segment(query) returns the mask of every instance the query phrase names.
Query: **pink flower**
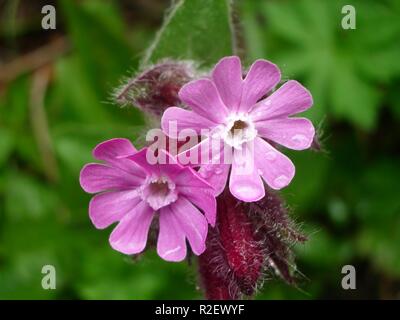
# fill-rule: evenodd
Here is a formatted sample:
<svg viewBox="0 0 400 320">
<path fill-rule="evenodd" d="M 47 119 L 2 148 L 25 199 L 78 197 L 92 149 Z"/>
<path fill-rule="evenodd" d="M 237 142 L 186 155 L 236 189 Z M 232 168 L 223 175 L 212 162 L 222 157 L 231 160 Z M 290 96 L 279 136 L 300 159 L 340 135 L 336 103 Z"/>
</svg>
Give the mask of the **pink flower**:
<svg viewBox="0 0 400 320">
<path fill-rule="evenodd" d="M 310 92 L 295 80 L 288 81 L 270 95 L 266 96 L 281 80 L 280 71 L 276 65 L 266 60 L 258 60 L 254 62 L 243 80 L 241 63 L 238 57 L 233 56 L 221 59 L 212 72 L 211 79 L 204 78 L 190 82 L 183 86 L 179 92 L 180 100 L 191 107 L 191 111 L 175 107 L 168 108 L 164 113 L 162 119 L 162 128 L 169 136 L 174 134 L 168 130 L 170 121 L 177 121 L 178 131 L 184 129 L 195 129 L 198 135 L 204 129 L 209 129 L 210 135 L 198 145 L 204 144 L 206 140 L 218 139 L 223 145 L 233 149 L 232 163 L 208 164 L 203 163 L 199 171 L 216 190 L 218 195 L 224 189 L 230 170 L 229 186 L 231 193 L 239 199 L 248 202 L 256 201 L 263 198 L 265 194 L 263 179 L 272 189 L 281 189 L 290 183 L 295 173 L 295 168 L 291 160 L 271 145 L 270 141 L 295 150 L 301 150 L 309 148 L 313 140 L 315 130 L 309 119 L 291 116 L 306 110 L 312 106 L 313 101 Z M 241 168 L 245 165 L 250 169 L 245 175 Z"/>
<path fill-rule="evenodd" d="M 149 164 L 146 158 L 147 149 L 137 151 L 128 139 L 111 139 L 100 144 L 92 151 L 95 158 L 105 162 L 104 164 L 94 163 L 86 164 L 80 174 L 80 184 L 87 193 L 99 193 L 92 198 L 89 207 L 89 215 L 96 228 L 103 229 L 114 223 L 119 222 L 110 236 L 110 244 L 116 250 L 126 254 L 137 254 L 144 250 L 151 223 L 156 214 L 159 218 L 159 232 L 157 246 L 157 253 L 164 259 L 168 261 L 180 261 L 185 258 L 187 249 L 185 244 L 187 239 L 194 253 L 199 256 L 205 249 L 205 243 L 208 227 L 207 219 L 211 225 L 215 225 L 216 205 L 213 188 L 192 169 L 178 164 L 174 158 L 164 151 L 168 164 Z M 203 211 L 204 215 L 200 212 L 198 208 Z"/>
</svg>

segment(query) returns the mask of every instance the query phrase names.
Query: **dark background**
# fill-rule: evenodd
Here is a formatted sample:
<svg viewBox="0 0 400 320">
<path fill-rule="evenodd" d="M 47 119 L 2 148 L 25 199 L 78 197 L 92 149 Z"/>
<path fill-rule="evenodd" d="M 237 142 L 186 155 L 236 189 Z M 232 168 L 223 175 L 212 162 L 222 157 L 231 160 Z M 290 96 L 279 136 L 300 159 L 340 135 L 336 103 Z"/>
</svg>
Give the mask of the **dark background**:
<svg viewBox="0 0 400 320">
<path fill-rule="evenodd" d="M 197 287 L 195 263 L 166 263 L 149 250 L 136 262 L 112 250 L 107 239 L 112 228 L 98 232 L 89 222 L 87 208 L 90 197 L 81 190 L 78 181 L 79 171 L 83 164 L 92 161 L 91 150 L 98 142 L 115 137 L 127 137 L 134 141 L 145 127 L 145 117 L 135 108 L 120 108 L 112 102 L 112 93 L 124 76 L 129 76 L 138 69 L 140 59 L 161 25 L 169 1 L 156 0 L 118 1 L 93 0 L 35 1 L 1 0 L 0 5 L 0 299 L 78 298 L 83 299 L 189 299 L 202 297 Z M 283 72 L 283 79 L 298 79 L 312 92 L 315 104 L 308 114 L 320 130 L 323 152 L 287 152 L 296 165 L 297 175 L 283 194 L 292 209 L 291 215 L 309 237 L 308 243 L 296 247 L 299 282 L 297 289 L 271 277 L 257 297 L 261 299 L 373 298 L 400 299 L 400 200 L 399 196 L 400 94 L 400 1 L 343 1 L 318 0 L 266 1 L 237 1 L 235 20 L 239 22 L 241 52 L 247 65 L 257 58 L 266 58 L 278 64 Z M 57 8 L 57 30 L 41 30 L 41 7 L 51 3 Z M 357 290 L 341 289 L 342 265 L 354 265 L 357 272 Z M 54 265 L 57 272 L 57 290 L 43 290 L 41 268 L 47 264 Z M 356 30 L 343 30 L 341 7 L 351 3 L 356 9 Z M 183 41 L 177 37 L 176 47 Z"/>
</svg>

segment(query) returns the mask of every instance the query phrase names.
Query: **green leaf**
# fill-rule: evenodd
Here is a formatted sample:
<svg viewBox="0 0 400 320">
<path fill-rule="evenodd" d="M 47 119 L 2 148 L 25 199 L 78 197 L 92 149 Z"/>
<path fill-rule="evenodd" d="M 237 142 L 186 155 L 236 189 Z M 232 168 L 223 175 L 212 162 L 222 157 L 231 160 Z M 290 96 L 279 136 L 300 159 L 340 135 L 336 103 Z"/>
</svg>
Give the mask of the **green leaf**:
<svg viewBox="0 0 400 320">
<path fill-rule="evenodd" d="M 400 277 L 400 257 L 398 253 L 400 240 L 400 203 L 398 199 L 398 182 L 400 178 L 400 173 L 396 161 L 391 157 L 369 166 L 360 179 L 357 201 L 355 211 L 358 221 L 358 228 L 355 234 L 356 238 L 357 249 L 360 254 L 367 257 L 377 269 L 390 275 Z"/>
<path fill-rule="evenodd" d="M 396 118 L 396 119 L 400 120 L 400 93 L 397 89 L 396 91 L 396 86 L 399 86 L 399 84 L 395 82 L 393 86 L 390 88 L 389 89 L 389 93 L 388 97 L 389 99 L 389 103 L 390 109 L 392 113 Z"/>
<path fill-rule="evenodd" d="M 392 78 L 400 74 L 400 44 L 398 40 L 400 37 L 400 18 L 399 20 L 400 10 L 398 6 L 396 7 L 394 1 L 391 5 L 380 2 L 374 2 L 372 3 L 361 3 L 357 8 L 357 28 L 354 33 L 350 33 L 349 44 L 361 69 L 371 78 L 381 80 L 387 82 Z"/>
<path fill-rule="evenodd" d="M 72 173 L 78 173 L 82 166 L 87 163 L 93 161 L 91 153 L 92 147 L 78 140 L 65 137 L 63 137 L 56 140 L 56 150 L 61 160 Z"/>
<path fill-rule="evenodd" d="M 255 60 L 263 57 L 266 49 L 265 46 L 263 29 L 258 20 L 254 18 L 252 13 L 256 11 L 257 7 L 254 2 L 250 1 L 241 2 L 242 19 L 241 20 L 244 27 L 243 29 L 247 52 L 246 56 L 247 60 L 247 64 L 249 65 Z"/>
<path fill-rule="evenodd" d="M 77 238 L 76 227 L 68 228 L 65 224 L 61 223 L 58 210 L 53 210 L 52 215 L 43 220 L 35 220 L 9 221 L 1 234 L 0 258 L 5 262 L 0 265 L 0 298 L 7 299 L 50 299 L 61 298 L 66 287 L 71 287 L 71 281 L 74 281 L 79 267 L 76 263 L 77 260 L 83 260 L 82 257 L 78 257 L 78 243 L 84 243 L 89 240 L 86 236 Z M 44 275 L 41 272 L 43 265 L 53 265 L 56 270 L 56 290 L 44 290 L 41 285 L 41 281 Z M 69 291 L 69 296 L 74 293 Z"/>
<path fill-rule="evenodd" d="M 374 79 L 378 79 L 387 82 L 395 76 L 400 74 L 400 43 L 394 43 L 393 45 L 369 51 L 365 51 L 359 58 L 360 68 L 370 77 Z M 400 39 L 400 33 L 399 36 Z"/>
<path fill-rule="evenodd" d="M 254 6 L 246 5 L 253 19 L 250 27 L 254 29 L 254 21 L 258 20 L 260 14 L 266 24 L 261 27 L 264 32 L 265 51 L 264 55 L 280 66 L 285 77 L 298 79 L 310 89 L 314 99 L 314 106 L 304 114 L 315 121 L 319 121 L 327 115 L 335 119 L 346 120 L 356 126 L 365 130 L 372 130 L 375 126 L 383 96 L 380 92 L 383 83 L 388 83 L 400 76 L 400 48 L 398 40 L 400 35 L 399 5 L 394 1 L 377 2 L 369 0 L 363 1 L 355 0 L 353 4 L 356 8 L 357 28 L 353 30 L 342 30 L 341 25 L 341 8 L 348 3 L 344 0 L 290 0 L 286 1 L 268 1 L 262 2 L 250 1 Z M 260 45 L 249 47 L 253 56 L 256 49 L 260 57 Z"/>
<path fill-rule="evenodd" d="M 354 251 L 350 242 L 343 241 L 338 237 L 334 237 L 326 231 L 324 227 L 315 225 L 313 226 L 307 225 L 305 232 L 309 239 L 304 245 L 300 246 L 301 245 L 296 246 L 297 252 L 301 259 L 312 267 L 317 268 L 320 272 L 322 268 L 326 270 L 333 269 L 337 270 L 343 266 L 343 264 L 350 260 Z M 337 273 L 336 277 L 339 277 Z"/>
<path fill-rule="evenodd" d="M 27 175 L 24 175 L 14 171 L 12 171 L 7 174 L 7 188 L 5 191 L 5 211 L 9 221 L 23 221 L 28 219 L 33 220 L 40 220 L 52 213 L 55 207 L 57 199 L 53 189 L 47 188 L 41 183 Z"/>
<path fill-rule="evenodd" d="M 10 131 L 9 129 L 3 128 L 0 127 L 0 168 L 5 164 L 8 159 L 8 158 L 14 147 L 14 137 Z"/>
<path fill-rule="evenodd" d="M 183 278 L 187 277 L 188 267 L 185 263 L 170 264 L 160 259 L 154 251 L 147 251 L 135 261 L 128 257 L 124 257 L 119 253 L 111 249 L 107 244 L 106 238 L 98 249 L 91 248 L 87 253 L 87 257 L 82 262 L 82 270 L 81 279 L 77 279 L 74 284 L 82 297 L 86 299 L 191 299 L 198 298 L 193 281 L 182 281 Z M 179 290 L 164 290 L 167 288 L 171 288 L 179 284 Z M 115 288 L 118 290 L 110 290 L 110 288 Z M 153 272 L 157 269 L 157 275 Z"/>
<path fill-rule="evenodd" d="M 169 13 L 165 18 L 164 24 L 146 54 L 144 58 L 143 64 L 154 63 L 163 58 L 188 59 L 199 61 L 202 65 L 209 66 L 213 64 L 224 56 L 231 55 L 233 50 L 233 44 L 230 23 L 230 1 L 226 0 L 180 0 L 171 8 Z"/>
<path fill-rule="evenodd" d="M 301 5 L 302 7 L 301 1 L 289 2 L 277 2 L 267 1 L 262 7 L 262 13 L 268 18 L 268 22 L 274 32 L 283 38 L 287 41 L 300 45 L 302 45 L 311 40 L 310 35 L 305 28 L 305 17 L 298 13 L 302 12 Z"/>
<path fill-rule="evenodd" d="M 78 4 L 75 1 L 65 0 L 60 3 L 66 20 L 69 34 L 80 60 L 80 66 L 99 95 L 104 99 L 104 92 L 110 92 L 110 82 L 116 85 L 118 80 L 132 64 L 131 57 L 132 53 L 124 34 L 124 25 L 121 23 L 122 19 L 114 2 L 95 0 L 82 2 Z"/>
<path fill-rule="evenodd" d="M 2 107 L 4 111 L 1 116 L 2 120 L 6 124 L 14 131 L 19 131 L 23 132 L 26 130 L 26 126 L 28 118 L 29 85 L 28 77 L 22 76 L 13 81 L 10 85 L 4 98 L 4 102 Z"/>
<path fill-rule="evenodd" d="M 87 123 L 106 123 L 109 121 L 108 110 L 101 104 L 100 97 L 93 88 L 93 85 L 87 77 L 86 73 L 80 66 L 77 55 L 61 59 L 60 59 L 56 65 L 56 76 L 54 92 L 62 105 L 61 111 L 66 118 L 78 119 L 86 122 Z"/>
<path fill-rule="evenodd" d="M 370 130 L 374 128 L 377 118 L 379 105 L 379 94 L 375 88 L 364 81 L 356 74 L 351 64 L 342 62 L 345 60 L 340 60 L 335 64 L 336 66 L 333 72 L 331 96 L 332 106 L 332 113 L 338 117 L 348 120 L 366 130 Z"/>
<path fill-rule="evenodd" d="M 54 257 L 46 250 L 24 250 L 13 257 L 11 262 L 8 266 L 0 268 L 0 299 L 56 299 L 61 285 L 61 276 L 57 274 L 57 290 L 44 290 L 41 285 L 41 282 L 44 275 L 41 272 L 43 266 L 47 264 L 51 264 L 55 266 L 58 271 L 61 269 L 59 265 L 55 263 Z"/>
<path fill-rule="evenodd" d="M 324 200 L 321 196 L 321 191 L 327 187 L 326 183 L 327 177 L 331 163 L 327 157 L 318 153 L 308 151 L 303 152 L 288 152 L 288 156 L 292 160 L 296 167 L 296 174 L 290 185 L 283 191 L 290 206 L 295 207 L 298 211 L 306 214 L 310 212 L 312 208 L 315 208 L 321 205 Z"/>
<path fill-rule="evenodd" d="M 308 75 L 305 81 L 306 86 L 312 94 L 314 103 L 312 108 L 308 109 L 304 114 L 304 115 L 312 120 L 317 123 L 323 120 L 325 115 L 328 111 L 327 104 L 327 93 L 329 89 L 330 81 L 331 77 L 332 61 L 333 58 L 329 50 L 320 50 L 319 52 L 315 51 L 307 53 L 313 58 L 313 63 L 311 63 L 308 71 Z M 309 59 L 307 55 L 307 59 Z"/>
</svg>

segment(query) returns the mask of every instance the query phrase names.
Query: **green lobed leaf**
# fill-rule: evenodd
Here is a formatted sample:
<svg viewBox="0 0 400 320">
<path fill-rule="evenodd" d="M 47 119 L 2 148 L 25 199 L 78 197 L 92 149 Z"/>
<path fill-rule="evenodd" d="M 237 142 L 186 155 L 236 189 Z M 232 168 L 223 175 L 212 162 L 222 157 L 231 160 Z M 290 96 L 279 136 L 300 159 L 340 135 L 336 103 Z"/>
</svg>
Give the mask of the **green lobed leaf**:
<svg viewBox="0 0 400 320">
<path fill-rule="evenodd" d="M 370 130 L 374 128 L 376 123 L 378 113 L 378 109 L 381 105 L 379 101 L 380 96 L 378 91 L 371 85 L 361 79 L 355 72 L 352 65 L 348 63 L 344 63 L 343 60 L 337 62 L 333 72 L 333 76 L 331 90 L 332 113 L 339 118 L 343 118 L 350 121 L 363 129 Z"/>
<path fill-rule="evenodd" d="M 314 107 L 305 114 L 315 121 L 319 121 L 327 116 L 338 120 L 347 120 L 357 127 L 369 131 L 375 128 L 383 98 L 381 86 L 400 76 L 400 48 L 398 40 L 400 36 L 399 7 L 395 1 L 378 2 L 370 0 L 361 1 L 355 0 L 352 4 L 356 9 L 356 30 L 343 30 L 340 23 L 344 15 L 341 12 L 342 7 L 348 3 L 344 0 L 307 0 L 275 1 L 271 0 L 263 2 L 250 1 L 254 6 L 247 5 L 244 9 L 251 8 L 252 22 L 250 29 L 255 30 L 255 21 L 259 20 L 259 33 L 266 29 L 263 47 L 252 45 L 248 47 L 251 51 L 250 55 L 262 55 L 259 49 L 265 47 L 264 56 L 281 66 L 285 81 L 288 77 L 298 79 L 309 88 L 314 98 Z M 257 19 L 260 15 L 264 19 Z"/>
</svg>

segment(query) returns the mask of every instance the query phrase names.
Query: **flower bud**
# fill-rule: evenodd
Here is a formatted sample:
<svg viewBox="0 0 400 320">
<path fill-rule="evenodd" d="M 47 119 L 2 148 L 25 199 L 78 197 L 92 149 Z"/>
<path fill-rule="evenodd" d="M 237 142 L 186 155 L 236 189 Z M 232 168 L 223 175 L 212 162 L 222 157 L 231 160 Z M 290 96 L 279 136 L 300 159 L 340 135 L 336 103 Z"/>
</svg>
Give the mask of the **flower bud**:
<svg viewBox="0 0 400 320">
<path fill-rule="evenodd" d="M 253 226 L 250 220 L 244 210 L 243 202 L 237 199 L 230 194 L 229 190 L 226 189 L 217 199 L 217 221 L 215 229 L 210 229 L 206 244 L 208 249 L 199 257 L 199 266 L 206 297 L 210 299 L 238 299 L 241 295 L 245 295 L 249 296 L 253 294 L 257 284 L 261 277 L 264 258 L 263 254 L 263 250 L 259 243 L 255 238 Z"/>
<path fill-rule="evenodd" d="M 146 69 L 140 74 L 134 78 L 129 80 L 116 94 L 116 101 L 121 104 L 131 104 L 146 112 L 160 117 L 167 107 L 180 105 L 180 101 L 178 95 L 180 88 L 186 83 L 193 79 L 194 75 L 194 70 L 193 63 L 182 61 L 165 60 L 157 64 Z"/>
<path fill-rule="evenodd" d="M 199 270 L 202 289 L 203 289 L 206 299 L 211 300 L 235 300 L 239 298 L 239 289 L 231 277 L 232 273 L 226 259 L 225 253 L 220 241 L 220 235 L 217 227 L 213 228 L 210 228 L 208 233 L 206 245 L 207 247 L 204 253 L 198 257 Z"/>
<path fill-rule="evenodd" d="M 282 199 L 275 193 L 266 188 L 266 194 L 264 198 L 259 201 L 245 204 L 249 216 L 256 230 L 255 237 L 259 242 L 263 248 L 265 256 L 265 263 L 267 268 L 271 269 L 288 283 L 293 284 L 294 280 L 292 267 L 294 258 L 291 248 L 295 242 L 304 242 L 308 239 L 296 230 L 288 215 L 288 211 Z"/>
<path fill-rule="evenodd" d="M 227 262 L 231 270 L 233 278 L 243 294 L 248 295 L 252 295 L 259 279 L 261 276 L 264 257 L 261 245 L 255 236 L 255 231 L 251 221 L 245 211 L 246 210 L 243 202 L 233 197 L 229 191 L 226 191 L 217 199 L 218 209 L 217 213 L 219 221 L 218 227 L 220 234 L 220 240 L 225 252 Z"/>
</svg>

